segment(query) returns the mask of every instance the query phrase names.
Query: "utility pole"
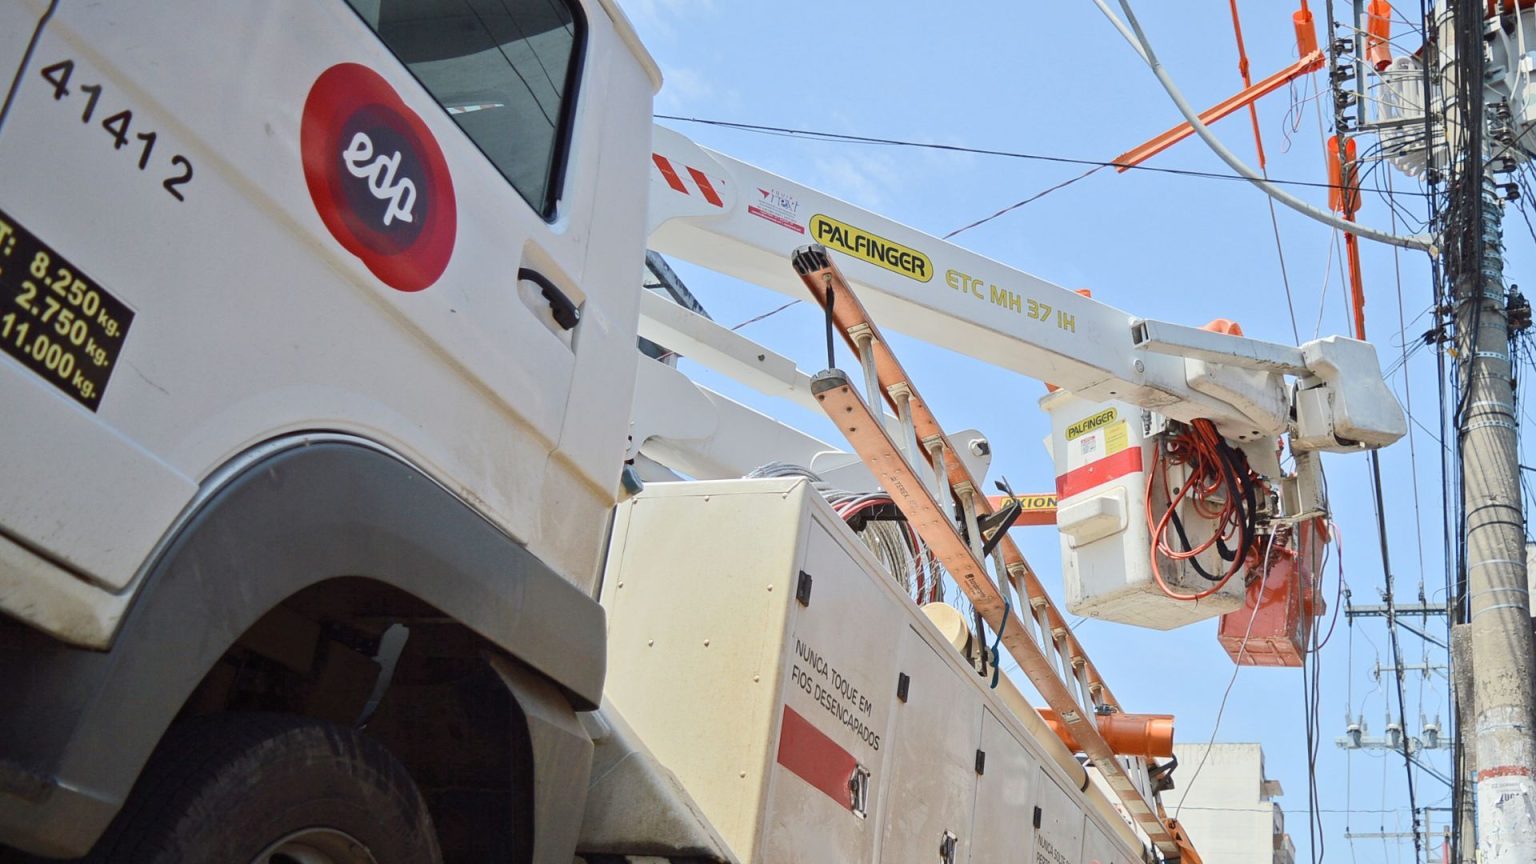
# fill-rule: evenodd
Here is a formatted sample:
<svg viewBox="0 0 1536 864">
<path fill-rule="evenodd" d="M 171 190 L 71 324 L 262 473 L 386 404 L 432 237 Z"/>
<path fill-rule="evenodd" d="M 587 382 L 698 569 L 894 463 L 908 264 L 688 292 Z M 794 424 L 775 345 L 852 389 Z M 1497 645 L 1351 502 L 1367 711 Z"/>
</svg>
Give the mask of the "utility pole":
<svg viewBox="0 0 1536 864">
<path fill-rule="evenodd" d="M 1532 689 L 1533 644 L 1526 578 L 1523 507 L 1519 477 L 1516 416 L 1511 383 L 1510 336 L 1504 280 L 1500 200 L 1486 165 L 1488 113 L 1484 102 L 1484 30 L 1488 19 L 1485 0 L 1456 0 L 1454 21 L 1456 104 L 1462 141 L 1451 190 L 1451 210 L 1445 242 L 1453 292 L 1457 374 L 1462 391 L 1456 414 L 1463 482 L 1465 605 L 1473 657 L 1473 727 L 1466 732 L 1476 753 L 1477 850 L 1483 864 L 1529 864 L 1536 859 L 1536 737 L 1532 737 L 1536 710 Z"/>
</svg>

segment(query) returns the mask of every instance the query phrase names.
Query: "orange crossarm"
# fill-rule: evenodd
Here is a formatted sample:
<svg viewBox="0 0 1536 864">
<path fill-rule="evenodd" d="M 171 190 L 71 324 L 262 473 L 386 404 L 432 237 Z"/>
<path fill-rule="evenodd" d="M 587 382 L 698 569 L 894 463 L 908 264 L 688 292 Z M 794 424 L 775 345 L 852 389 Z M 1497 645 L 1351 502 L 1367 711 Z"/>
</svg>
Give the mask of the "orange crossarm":
<svg viewBox="0 0 1536 864">
<path fill-rule="evenodd" d="M 1324 65 L 1325 59 L 1322 51 L 1313 51 L 1291 65 L 1230 97 L 1199 115 L 1201 122 L 1207 125 L 1221 119 L 1278 89 L 1300 76 L 1315 71 Z M 1124 153 L 1112 160 L 1118 172 L 1123 172 L 1160 153 L 1193 134 L 1193 126 L 1183 123 Z"/>
</svg>

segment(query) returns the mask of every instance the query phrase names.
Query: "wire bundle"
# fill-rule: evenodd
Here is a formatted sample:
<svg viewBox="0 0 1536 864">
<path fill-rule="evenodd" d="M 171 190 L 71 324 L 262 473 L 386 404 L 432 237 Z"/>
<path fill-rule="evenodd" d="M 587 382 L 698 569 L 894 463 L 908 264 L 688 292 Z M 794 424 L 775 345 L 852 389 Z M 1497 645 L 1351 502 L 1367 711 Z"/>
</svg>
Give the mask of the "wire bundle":
<svg viewBox="0 0 1536 864">
<path fill-rule="evenodd" d="M 1210 420 L 1197 418 L 1190 426 L 1177 429 L 1162 446 L 1155 448 L 1145 495 L 1145 513 L 1153 542 L 1149 558 L 1153 574 L 1162 592 L 1175 599 L 1195 601 L 1218 592 L 1243 566 L 1256 546 L 1259 481 L 1250 468 L 1245 453 L 1226 443 Z M 1194 572 L 1214 585 L 1193 594 L 1178 593 L 1168 586 L 1159 566 L 1159 555 L 1175 561 L 1187 561 Z M 1186 503 L 1194 513 L 1214 524 L 1210 535 L 1198 545 L 1192 544 L 1178 510 Z M 1206 570 L 1197 557 L 1214 547 L 1221 560 L 1229 563 L 1226 571 L 1218 576 Z M 1152 499 L 1155 484 L 1159 479 L 1168 505 L 1159 517 L 1155 517 Z M 1168 477 L 1169 469 L 1175 465 L 1185 468 L 1189 477 L 1174 491 Z M 1170 526 L 1177 536 L 1178 548 L 1168 541 Z"/>
<path fill-rule="evenodd" d="M 888 512 L 895 508 L 895 501 L 884 492 L 855 492 L 831 487 L 818 475 L 804 467 L 782 462 L 771 462 L 755 469 L 747 475 L 748 479 L 779 477 L 800 477 L 808 480 L 842 519 L 854 526 L 854 531 L 909 595 L 919 604 L 941 601 L 944 597 L 943 570 L 916 532 L 904 518 L 869 518 L 878 509 Z"/>
</svg>

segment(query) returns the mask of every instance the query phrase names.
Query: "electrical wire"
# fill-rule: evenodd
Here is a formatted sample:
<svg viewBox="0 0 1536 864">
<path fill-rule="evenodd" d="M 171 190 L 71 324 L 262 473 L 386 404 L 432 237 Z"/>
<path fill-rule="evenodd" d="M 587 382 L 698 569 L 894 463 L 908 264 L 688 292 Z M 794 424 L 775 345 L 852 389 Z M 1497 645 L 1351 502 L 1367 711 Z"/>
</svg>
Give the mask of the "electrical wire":
<svg viewBox="0 0 1536 864">
<path fill-rule="evenodd" d="M 949 232 L 941 238 L 947 240 L 959 234 L 979 226 L 1044 197 L 1049 194 L 1086 178 L 1108 166 L 1104 165 L 1097 165 L 1079 175 L 1053 185 L 1016 203 L 997 211 L 990 215 Z"/>
<path fill-rule="evenodd" d="M 1423 574 L 1425 570 L 1425 562 L 1422 525 L 1422 516 L 1414 424 L 1408 426 L 1408 439 L 1410 459 L 1410 478 L 1414 509 L 1415 530 L 1421 595 L 1423 590 Z M 1402 346 L 1402 363 L 1405 415 L 1412 416 L 1412 379 L 1407 370 L 1408 354 L 1405 343 L 1406 331 L 1400 253 L 1394 246 L 1393 253 L 1394 274 L 1399 322 L 1399 339 Z M 1392 218 L 1394 232 L 1396 229 L 1396 215 L 1394 211 Z M 1389 174 L 1387 180 L 1389 188 L 1391 182 Z"/>
<path fill-rule="evenodd" d="M 1290 323 L 1293 331 L 1293 337 L 1297 344 L 1301 343 L 1295 309 L 1278 222 L 1273 199 L 1266 199 L 1275 242 L 1277 255 Z"/>
<path fill-rule="evenodd" d="M 737 331 L 751 324 L 756 323 L 778 314 L 802 302 L 802 299 L 798 298 L 789 301 L 777 307 L 747 319 L 729 328 L 732 332 Z M 680 356 L 677 350 L 668 350 L 655 358 L 657 362 L 664 362 L 674 356 Z"/>
<path fill-rule="evenodd" d="M 1158 60 L 1140 25 L 1128 0 L 1119 0 L 1119 4 L 1134 35 L 1131 41 L 1192 129 L 1223 162 L 1274 199 L 1307 217 L 1349 231 L 1362 238 L 1433 252 L 1435 248 L 1429 238 L 1400 236 L 1348 222 L 1298 199 L 1267 181 L 1228 150 L 1201 120 Z M 1094 1 L 1125 36 L 1125 29 L 1100 0 Z"/>
<path fill-rule="evenodd" d="M 1149 558 L 1154 580 L 1165 595 L 1176 600 L 1195 601 L 1218 593 L 1245 564 L 1257 540 L 1257 482 L 1242 451 L 1226 443 L 1210 420 L 1198 419 L 1188 426 L 1173 426 L 1169 435 L 1155 447 L 1144 498 L 1144 510 L 1152 540 Z M 1172 589 L 1161 571 L 1159 556 L 1178 562 L 1186 562 L 1197 575 L 1214 584 L 1201 591 L 1186 594 Z M 1213 525 L 1209 537 L 1197 545 L 1190 543 L 1179 509 L 1186 501 L 1192 514 L 1199 516 Z M 1220 577 L 1207 571 L 1197 557 L 1213 548 L 1228 568 Z M 1154 516 L 1153 495 L 1159 479 L 1167 504 L 1160 516 Z M 1187 479 L 1173 492 L 1167 474 L 1173 466 L 1187 471 Z M 1169 543 L 1168 530 L 1171 526 L 1179 538 L 1179 549 Z M 1236 537 L 1236 547 L 1228 547 L 1226 540 Z"/>
<path fill-rule="evenodd" d="M 746 474 L 747 479 L 794 477 L 807 479 L 840 517 L 850 523 L 863 522 L 855 531 L 879 562 L 918 604 L 943 601 L 945 594 L 943 568 L 912 526 L 896 510 L 894 518 L 889 518 L 889 511 L 895 510 L 894 500 L 884 492 L 855 492 L 832 487 L 814 472 L 802 466 L 781 462 L 769 462 Z M 887 508 L 887 518 L 868 519 L 877 508 Z"/>
<path fill-rule="evenodd" d="M 654 119 L 705 125 L 752 133 L 783 136 L 816 141 L 922 149 L 1062 164 L 1118 169 L 1201 179 L 1250 182 L 1244 175 L 1191 169 L 1179 169 L 1085 158 L 1050 155 L 999 149 L 850 134 L 668 114 L 653 114 Z M 1270 178 L 1267 182 L 1274 185 L 1304 188 L 1333 189 L 1341 187 L 1325 182 Z M 1402 195 L 1416 195 L 1411 192 L 1401 192 Z"/>
<path fill-rule="evenodd" d="M 1404 690 L 1402 660 L 1398 641 L 1395 617 L 1393 590 L 1394 577 L 1390 561 L 1378 451 L 1369 453 L 1373 484 L 1372 488 L 1385 584 L 1385 600 L 1387 607 L 1388 634 L 1395 675 L 1399 725 L 1406 730 L 1406 701 Z M 1405 744 L 1403 750 L 1408 796 L 1412 820 L 1416 861 L 1422 856 L 1412 759 Z"/>
<path fill-rule="evenodd" d="M 1239 644 L 1239 651 L 1234 662 L 1234 669 L 1224 690 L 1218 708 L 1210 737 L 1198 763 L 1190 777 L 1185 783 L 1184 791 L 1176 805 L 1174 819 L 1178 820 L 1184 804 L 1204 766 L 1217 737 L 1226 705 L 1239 673 L 1243 667 L 1242 662 L 1258 611 L 1259 605 L 1255 604 L 1242 639 Z M 1268 569 L 1269 557 L 1273 544 L 1273 534 L 1266 546 L 1263 564 L 1265 571 Z"/>
</svg>

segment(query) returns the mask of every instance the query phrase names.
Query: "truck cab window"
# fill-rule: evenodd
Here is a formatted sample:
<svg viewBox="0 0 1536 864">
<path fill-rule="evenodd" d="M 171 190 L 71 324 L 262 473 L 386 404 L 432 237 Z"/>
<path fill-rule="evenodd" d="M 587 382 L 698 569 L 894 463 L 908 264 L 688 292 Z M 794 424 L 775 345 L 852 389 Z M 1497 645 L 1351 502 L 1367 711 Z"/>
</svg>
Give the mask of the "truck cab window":
<svg viewBox="0 0 1536 864">
<path fill-rule="evenodd" d="M 552 217 L 559 194 L 583 31 L 581 14 L 565 0 L 347 0 L 356 11 L 437 100 L 531 206 L 547 219 Z"/>
</svg>

